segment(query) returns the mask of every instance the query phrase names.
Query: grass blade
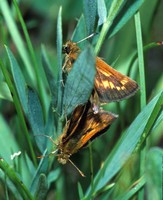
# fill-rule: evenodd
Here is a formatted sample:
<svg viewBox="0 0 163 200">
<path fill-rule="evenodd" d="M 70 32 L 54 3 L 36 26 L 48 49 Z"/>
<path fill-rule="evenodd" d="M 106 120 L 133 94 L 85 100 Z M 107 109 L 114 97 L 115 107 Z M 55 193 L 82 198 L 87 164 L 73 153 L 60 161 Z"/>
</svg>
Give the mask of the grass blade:
<svg viewBox="0 0 163 200">
<path fill-rule="evenodd" d="M 13 40 L 23 61 L 26 68 L 26 70 L 28 74 L 31 79 L 34 79 L 33 72 L 33 68 L 30 61 L 29 56 L 27 52 L 21 36 L 16 26 L 15 22 L 12 17 L 11 12 L 11 11 L 7 2 L 7 0 L 4 0 L 0 2 L 0 6 L 1 12 L 6 22 L 6 24 Z"/>
<path fill-rule="evenodd" d="M 119 13 L 113 22 L 113 23 L 110 28 L 109 31 L 108 36 L 109 34 L 109 38 L 113 37 L 131 18 L 135 13 L 142 5 L 144 2 L 144 0 L 135 0 L 131 1 L 127 1 L 126 3 L 120 11 Z"/>
<path fill-rule="evenodd" d="M 6 68 L 0 60 L 0 66 L 2 70 L 3 74 L 5 78 L 11 93 L 12 93 L 13 97 L 13 101 L 18 114 L 19 120 L 21 121 L 21 125 L 26 138 L 29 146 L 31 155 L 34 163 L 36 167 L 36 160 L 35 155 L 30 139 L 28 132 L 28 131 L 25 120 L 21 106 L 19 100 L 17 93 L 10 78 L 9 74 Z"/>
<path fill-rule="evenodd" d="M 37 60 L 35 54 L 30 38 L 28 32 L 23 18 L 20 10 L 17 4 L 17 1 L 15 0 L 13 0 L 14 5 L 20 21 L 24 34 L 26 41 L 29 51 L 30 55 L 32 59 L 33 67 L 35 74 L 38 88 L 42 104 L 43 106 L 44 104 L 43 91 L 44 91 L 42 86 L 41 83 L 41 79 L 39 78 L 41 78 L 39 74 L 39 69 Z"/>
<path fill-rule="evenodd" d="M 138 11 L 135 15 L 135 19 L 136 35 L 137 42 L 138 56 L 139 71 L 140 83 L 140 101 L 141 111 L 146 104 L 146 93 L 145 76 L 144 64 L 143 47 L 142 35 L 141 24 L 140 14 Z M 140 154 L 140 160 L 141 158 L 140 167 L 140 176 L 142 176 L 143 175 L 145 171 L 145 167 L 146 147 L 146 142 L 145 142 Z M 139 199 L 142 199 L 144 195 L 144 189 L 142 189 L 139 193 Z"/>
<path fill-rule="evenodd" d="M 33 196 L 32 196 L 27 188 L 23 183 L 21 179 L 19 179 L 19 178 L 15 172 L 9 164 L 8 166 L 8 164 L 4 159 L 0 158 L 0 167 L 5 173 L 14 184 L 16 187 L 18 191 L 21 195 L 23 199 L 25 199 L 34 200 Z"/>
<path fill-rule="evenodd" d="M 136 15 L 135 13 L 135 19 L 136 35 L 137 40 L 138 56 L 139 69 L 140 85 L 140 91 L 141 95 L 140 99 L 141 103 L 140 102 L 141 106 L 141 109 L 143 109 L 143 108 L 146 104 L 146 93 L 145 76 L 144 64 L 143 47 L 142 35 L 141 24 L 140 15 L 139 11 Z"/>
<path fill-rule="evenodd" d="M 62 15 L 61 17 L 62 12 L 62 8 L 60 8 L 58 16 L 57 27 L 57 48 L 58 64 L 58 96 L 57 107 L 57 111 L 60 115 L 61 114 L 62 106 L 62 94 L 63 96 L 62 92 L 63 88 L 62 79 L 63 81 L 62 76 Z"/>
<path fill-rule="evenodd" d="M 134 151 L 135 149 L 139 149 L 140 146 L 144 141 L 148 135 L 150 130 L 154 124 L 154 123 L 160 112 L 163 95 L 163 92 L 160 92 L 142 111 L 137 117 L 127 130 L 125 131 L 120 139 L 107 159 L 104 163 L 103 167 L 96 176 L 94 182 L 94 188 L 91 192 L 91 189 L 89 188 L 86 194 L 86 196 L 89 200 L 89 197 L 96 194 L 96 192 L 106 185 L 111 178 L 118 172 L 126 161 Z M 134 135 L 133 133 L 134 130 Z"/>
</svg>

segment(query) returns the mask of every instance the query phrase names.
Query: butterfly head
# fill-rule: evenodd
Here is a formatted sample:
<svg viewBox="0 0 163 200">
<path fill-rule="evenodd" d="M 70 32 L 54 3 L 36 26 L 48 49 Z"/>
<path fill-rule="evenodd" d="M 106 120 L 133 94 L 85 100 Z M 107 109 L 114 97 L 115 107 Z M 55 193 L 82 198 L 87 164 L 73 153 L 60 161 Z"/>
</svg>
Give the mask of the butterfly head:
<svg viewBox="0 0 163 200">
<path fill-rule="evenodd" d="M 58 155 L 58 162 L 64 165 L 65 164 L 69 161 L 69 159 L 70 155 L 63 153 L 65 154 L 62 153 Z"/>
<path fill-rule="evenodd" d="M 70 55 L 68 54 L 79 53 L 80 51 L 80 49 L 77 45 L 77 43 L 73 42 L 69 40 L 70 41 L 67 41 L 65 45 L 63 45 L 62 49 L 62 53 L 65 54 Z"/>
</svg>

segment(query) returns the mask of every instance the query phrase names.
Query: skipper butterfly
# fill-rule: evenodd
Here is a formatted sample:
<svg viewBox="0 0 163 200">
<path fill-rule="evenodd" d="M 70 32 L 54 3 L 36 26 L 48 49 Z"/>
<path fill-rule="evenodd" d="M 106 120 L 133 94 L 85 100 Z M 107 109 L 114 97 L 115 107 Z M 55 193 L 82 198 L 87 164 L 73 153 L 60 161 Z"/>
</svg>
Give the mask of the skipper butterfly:
<svg viewBox="0 0 163 200">
<path fill-rule="evenodd" d="M 70 119 L 67 123 L 65 127 L 63 132 L 59 138 L 58 143 L 58 148 L 59 152 L 58 155 L 58 159 L 59 163 L 64 164 L 66 164 L 69 159 L 70 156 L 75 153 L 82 148 L 86 146 L 87 146 L 88 142 L 93 140 L 100 135 L 104 133 L 115 120 L 118 116 L 110 112 L 100 109 L 98 113 L 94 114 L 94 113 L 89 102 L 85 105 L 81 105 L 77 106 L 72 115 Z"/>
<path fill-rule="evenodd" d="M 94 91 L 92 92 L 92 96 L 93 102 L 97 105 L 100 103 L 107 103 L 122 100 L 132 96 L 136 93 L 139 88 L 138 84 L 133 80 L 117 71 L 110 66 L 106 63 L 100 58 L 96 56 L 96 72 L 94 84 Z M 62 52 L 66 55 L 64 64 L 63 65 L 63 71 L 67 73 L 72 69 L 73 65 L 73 64 L 77 58 L 80 52 L 80 48 L 78 47 L 77 43 L 71 41 L 67 41 L 65 45 L 63 45 Z"/>
<path fill-rule="evenodd" d="M 44 135 L 43 136 L 47 137 L 56 145 L 57 149 L 49 154 L 56 154 L 58 158 L 58 162 L 62 164 L 66 164 L 69 161 L 79 172 L 83 177 L 84 175 L 70 159 L 71 155 L 77 152 L 84 147 L 86 147 L 90 140 L 91 141 L 92 141 L 97 137 L 104 133 L 117 118 L 118 116 L 110 112 L 99 109 L 99 112 L 95 114 L 89 101 L 87 104 L 82 105 L 78 105 L 73 112 L 71 116 L 69 121 L 67 121 L 62 134 L 58 138 L 56 143 L 51 137 Z M 44 156 L 39 156 L 40 159 Z"/>
</svg>

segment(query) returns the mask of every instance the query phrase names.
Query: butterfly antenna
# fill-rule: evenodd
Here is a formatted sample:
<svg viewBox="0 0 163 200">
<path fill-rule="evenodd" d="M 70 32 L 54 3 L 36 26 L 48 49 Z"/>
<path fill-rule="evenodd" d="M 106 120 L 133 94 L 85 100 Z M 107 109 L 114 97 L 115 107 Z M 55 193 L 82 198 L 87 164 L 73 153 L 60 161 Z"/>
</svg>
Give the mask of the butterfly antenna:
<svg viewBox="0 0 163 200">
<path fill-rule="evenodd" d="M 54 154 L 59 150 L 57 149 L 53 151 L 50 153 L 45 155 L 37 156 L 37 158 L 42 158 L 49 157 L 49 156 Z M 57 155 L 56 154 L 56 156 L 57 156 Z"/>
<path fill-rule="evenodd" d="M 49 136 L 44 134 L 38 134 L 33 136 L 42 136 L 48 138 L 53 144 L 57 146 L 57 145 L 53 139 L 51 139 L 53 138 Z M 55 154 L 58 150 L 58 149 L 55 150 L 46 155 L 37 156 L 37 158 L 41 158 L 48 157 L 51 155 Z"/>
<path fill-rule="evenodd" d="M 77 42 L 75 43 L 77 44 L 86 40 L 92 37 L 98 33 L 92 33 L 92 34 L 84 38 Z"/>
<path fill-rule="evenodd" d="M 48 138 L 53 144 L 57 146 L 57 145 L 53 139 L 51 138 L 53 137 L 43 134 L 38 134 L 33 136 L 42 136 Z"/>
<path fill-rule="evenodd" d="M 70 159 L 68 159 L 69 161 L 76 169 L 78 171 L 82 177 L 85 177 L 84 173 L 73 163 Z"/>
</svg>

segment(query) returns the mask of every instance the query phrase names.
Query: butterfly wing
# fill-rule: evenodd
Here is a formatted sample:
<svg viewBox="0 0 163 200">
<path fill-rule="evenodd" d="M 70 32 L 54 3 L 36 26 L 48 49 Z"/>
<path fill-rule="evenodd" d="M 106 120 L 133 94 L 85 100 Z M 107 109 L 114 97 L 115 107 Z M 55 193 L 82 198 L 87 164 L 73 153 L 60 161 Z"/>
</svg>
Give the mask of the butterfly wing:
<svg viewBox="0 0 163 200">
<path fill-rule="evenodd" d="M 62 143 L 64 143 L 68 141 L 74 133 L 76 130 L 82 118 L 84 113 L 87 108 L 87 105 L 78 105 L 73 112 L 71 117 L 69 121 L 67 123 L 64 128 L 63 134 L 61 136 Z"/>
<path fill-rule="evenodd" d="M 88 144 L 88 142 L 93 140 L 97 137 L 105 132 L 107 132 L 106 131 L 112 123 L 116 120 L 118 116 L 110 112 L 105 111 L 103 110 L 99 110 L 99 112 L 95 114 L 92 111 L 87 113 L 86 117 L 85 115 L 84 123 L 79 124 L 79 126 L 77 130 L 78 133 L 75 134 L 77 134 L 81 137 L 80 138 L 76 144 L 75 149 L 80 149 Z"/>
<path fill-rule="evenodd" d="M 88 144 L 88 142 L 93 140 L 100 135 L 104 133 L 115 120 L 118 116 L 112 113 L 105 111 L 101 109 L 96 114 L 92 111 L 92 107 L 89 101 L 85 106 L 83 105 L 78 106 L 74 111 L 67 126 L 66 127 L 64 132 L 61 136 L 59 146 L 59 148 L 62 153 L 60 157 L 62 158 L 66 156 L 64 155 L 69 155 L 69 156 L 75 153 L 80 149 Z"/>
<path fill-rule="evenodd" d="M 128 77 L 122 74 L 115 70 L 98 57 L 96 59 L 96 69 L 97 71 L 95 79 L 95 90 L 99 98 L 99 101 L 102 103 L 106 103 L 115 101 L 119 101 L 127 98 L 134 95 L 137 91 L 139 88 L 138 84 L 134 81 L 132 80 Z"/>
</svg>

